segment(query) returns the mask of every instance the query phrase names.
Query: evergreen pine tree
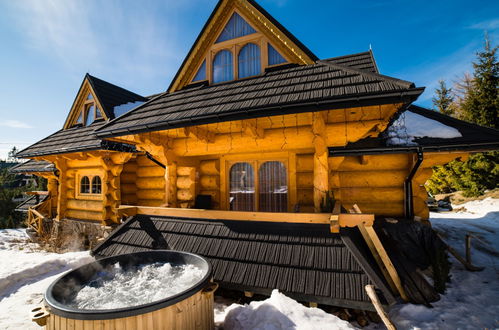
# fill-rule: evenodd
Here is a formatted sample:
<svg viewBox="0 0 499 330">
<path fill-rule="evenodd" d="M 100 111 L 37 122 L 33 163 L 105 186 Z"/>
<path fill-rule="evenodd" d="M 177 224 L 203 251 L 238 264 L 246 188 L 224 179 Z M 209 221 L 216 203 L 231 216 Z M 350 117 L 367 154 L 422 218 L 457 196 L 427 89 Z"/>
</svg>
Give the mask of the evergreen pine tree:
<svg viewBox="0 0 499 330">
<path fill-rule="evenodd" d="M 434 90 L 436 94 L 432 99 L 433 104 L 436 109 L 441 113 L 451 116 L 454 112 L 452 107 L 453 103 L 452 88 L 447 88 L 446 84 L 444 80 L 439 80 L 439 87 Z"/>
<path fill-rule="evenodd" d="M 486 37 L 484 50 L 477 53 L 477 62 L 473 63 L 474 71 L 472 83 L 472 87 L 464 99 L 462 106 L 464 115 L 467 120 L 486 127 L 499 128 L 498 112 L 499 102 L 499 63 L 496 56 L 498 47 L 491 47 L 489 40 Z"/>
<path fill-rule="evenodd" d="M 480 125 L 498 129 L 499 86 L 499 64 L 496 57 L 498 47 L 491 47 L 488 39 L 486 39 L 484 50 L 477 53 L 477 62 L 473 64 L 474 70 L 472 78 L 466 75 L 460 84 L 457 84 L 457 103 L 460 107 L 453 113 L 461 118 Z M 497 188 L 499 184 L 499 152 L 472 154 L 466 162 L 454 161 L 446 165 L 434 168 L 434 174 L 427 184 L 430 191 L 434 193 L 462 190 L 466 196 L 477 196 L 481 194 L 487 189 Z M 435 99 L 439 98 L 438 91 Z"/>
</svg>

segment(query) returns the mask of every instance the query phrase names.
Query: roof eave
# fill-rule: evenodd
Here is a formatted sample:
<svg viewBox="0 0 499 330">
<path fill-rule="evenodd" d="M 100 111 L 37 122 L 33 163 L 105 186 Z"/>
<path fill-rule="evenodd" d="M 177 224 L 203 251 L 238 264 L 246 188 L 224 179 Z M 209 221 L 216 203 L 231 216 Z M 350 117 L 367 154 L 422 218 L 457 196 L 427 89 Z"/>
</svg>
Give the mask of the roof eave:
<svg viewBox="0 0 499 330">
<path fill-rule="evenodd" d="M 101 138 L 108 138 L 154 131 L 177 128 L 243 119 L 242 116 L 253 118 L 287 114 L 292 114 L 350 107 L 357 107 L 373 105 L 400 103 L 408 104 L 416 100 L 423 92 L 425 88 L 411 88 L 411 89 L 388 92 L 389 93 L 372 93 L 356 96 L 351 96 L 342 98 L 326 100 L 320 100 L 282 105 L 275 105 L 270 107 L 245 110 L 246 109 L 239 109 L 235 111 L 198 117 L 195 119 L 189 117 L 176 122 L 137 125 L 119 129 L 100 130 L 96 132 L 97 136 Z"/>
<path fill-rule="evenodd" d="M 424 152 L 453 152 L 457 151 L 474 152 L 482 152 L 499 150 L 499 141 L 491 141 L 489 142 L 466 143 L 454 144 L 442 144 L 406 146 L 393 146 L 369 148 L 355 148 L 357 149 L 342 147 L 329 147 L 329 157 L 337 157 L 352 156 L 369 155 L 392 154 L 414 153 L 421 149 Z"/>
</svg>

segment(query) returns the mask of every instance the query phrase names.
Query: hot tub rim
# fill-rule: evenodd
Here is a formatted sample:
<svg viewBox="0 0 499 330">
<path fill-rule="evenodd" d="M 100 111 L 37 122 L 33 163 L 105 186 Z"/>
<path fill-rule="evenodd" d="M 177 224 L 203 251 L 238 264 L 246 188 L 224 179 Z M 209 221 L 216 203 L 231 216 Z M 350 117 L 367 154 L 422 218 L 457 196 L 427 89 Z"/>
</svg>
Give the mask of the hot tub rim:
<svg viewBox="0 0 499 330">
<path fill-rule="evenodd" d="M 155 254 L 167 252 L 193 256 L 202 260 L 207 264 L 208 268 L 204 277 L 195 285 L 190 288 L 168 298 L 146 304 L 121 308 L 96 310 L 90 310 L 74 309 L 60 303 L 53 297 L 52 292 L 53 287 L 64 277 L 76 271 L 85 265 L 76 268 L 62 275 L 52 282 L 45 292 L 44 297 L 45 302 L 49 307 L 50 313 L 65 318 L 81 320 L 100 320 L 115 319 L 135 316 L 152 312 L 177 304 L 177 303 L 187 299 L 206 288 L 212 280 L 212 265 L 207 259 L 199 255 L 189 252 L 173 250 L 151 250 L 117 255 L 99 259 L 90 263 L 93 263 L 121 257 L 128 255 Z"/>
</svg>

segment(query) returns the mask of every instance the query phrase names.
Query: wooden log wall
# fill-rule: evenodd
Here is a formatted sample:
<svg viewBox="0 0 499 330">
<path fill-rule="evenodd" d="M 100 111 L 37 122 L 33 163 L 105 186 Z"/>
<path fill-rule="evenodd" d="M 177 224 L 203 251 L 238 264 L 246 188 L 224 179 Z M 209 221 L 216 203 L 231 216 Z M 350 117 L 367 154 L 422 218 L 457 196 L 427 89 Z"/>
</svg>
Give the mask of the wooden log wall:
<svg viewBox="0 0 499 330">
<path fill-rule="evenodd" d="M 427 192 L 424 186 L 425 182 L 430 178 L 433 172 L 432 167 L 445 164 L 456 159 L 459 159 L 463 161 L 467 160 L 469 154 L 465 153 L 434 153 L 432 154 L 425 154 L 423 161 L 413 180 L 413 186 L 414 204 L 421 205 L 423 202 L 426 207 Z M 429 218 L 429 211 L 427 207 L 415 211 L 415 215 L 420 217 L 424 220 Z"/>
<path fill-rule="evenodd" d="M 137 187 L 136 183 L 137 177 L 137 172 L 138 166 L 136 156 L 125 163 L 120 177 L 121 188 L 121 200 L 123 205 L 138 205 Z"/>
<path fill-rule="evenodd" d="M 131 205 L 156 206 L 163 206 L 165 203 L 165 169 L 156 164 L 143 155 L 139 155 L 135 158 L 136 159 L 125 164 L 125 167 L 121 177 L 123 181 L 122 186 L 122 192 L 126 198 L 126 202 L 131 202 Z M 124 201 L 122 204 L 126 204 Z"/>
<path fill-rule="evenodd" d="M 388 216 L 400 216 L 404 214 L 404 181 L 410 168 L 410 155 L 406 154 L 400 155 L 380 155 L 372 156 L 334 157 L 329 159 L 330 167 L 330 186 L 333 191 L 336 198 L 340 200 L 343 206 L 350 209 L 356 203 L 364 213 L 382 214 Z M 415 209 L 419 212 L 424 205 L 415 205 Z"/>
<path fill-rule="evenodd" d="M 102 168 L 101 159 L 92 157 L 84 160 L 76 159 L 70 159 L 66 160 L 67 169 L 63 175 L 60 175 L 60 203 L 64 204 L 64 208 L 58 212 L 60 218 L 70 218 L 87 220 L 106 221 L 107 213 L 104 206 L 104 198 L 81 194 L 78 196 L 77 188 L 79 190 L 78 173 L 85 174 L 93 174 L 101 176 L 102 188 L 104 188 L 104 169 Z"/>
<path fill-rule="evenodd" d="M 196 167 L 179 166 L 177 169 L 177 179 L 176 183 L 177 191 L 177 204 L 182 208 L 188 208 L 193 207 L 196 195 Z"/>
<path fill-rule="evenodd" d="M 212 209 L 220 209 L 220 161 L 217 159 L 211 159 L 209 160 L 204 160 L 200 162 L 199 169 L 200 176 L 199 181 L 199 194 L 206 195 L 210 195 L 212 199 Z"/>
<path fill-rule="evenodd" d="M 404 216 L 404 182 L 412 167 L 414 154 L 394 154 L 392 155 L 377 155 L 342 157 L 335 157 L 329 158 L 330 178 L 330 188 L 334 193 L 336 199 L 341 200 L 342 205 L 347 208 L 351 208 L 356 203 L 363 212 L 389 216 Z M 432 175 L 432 166 L 444 164 L 460 156 L 466 156 L 459 154 L 431 155 L 425 155 L 425 159 L 413 180 L 413 199 L 415 215 L 428 220 L 429 212 L 426 204 L 427 194 L 424 184 Z"/>
<path fill-rule="evenodd" d="M 310 153 L 311 154 L 296 154 L 296 179 L 297 199 L 297 203 L 299 206 L 299 211 L 302 213 L 310 213 L 314 212 L 314 154 Z"/>
</svg>

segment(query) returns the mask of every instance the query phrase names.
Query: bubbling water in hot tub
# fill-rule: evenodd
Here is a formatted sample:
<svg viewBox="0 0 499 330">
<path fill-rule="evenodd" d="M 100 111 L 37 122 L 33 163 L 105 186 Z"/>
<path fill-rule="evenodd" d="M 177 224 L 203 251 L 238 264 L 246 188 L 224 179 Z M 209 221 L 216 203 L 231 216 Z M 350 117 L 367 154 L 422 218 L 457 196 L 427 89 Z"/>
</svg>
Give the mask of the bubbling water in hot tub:
<svg viewBox="0 0 499 330">
<path fill-rule="evenodd" d="M 141 305 L 153 302 L 173 296 L 188 289 L 200 281 L 204 277 L 204 272 L 199 268 L 193 265 L 173 265 L 169 263 L 157 262 L 152 264 L 140 265 L 125 269 L 121 268 L 118 263 L 109 266 L 96 274 L 93 279 L 78 292 L 74 298 L 68 305 L 73 308 L 79 309 L 96 310 L 114 309 Z"/>
</svg>

